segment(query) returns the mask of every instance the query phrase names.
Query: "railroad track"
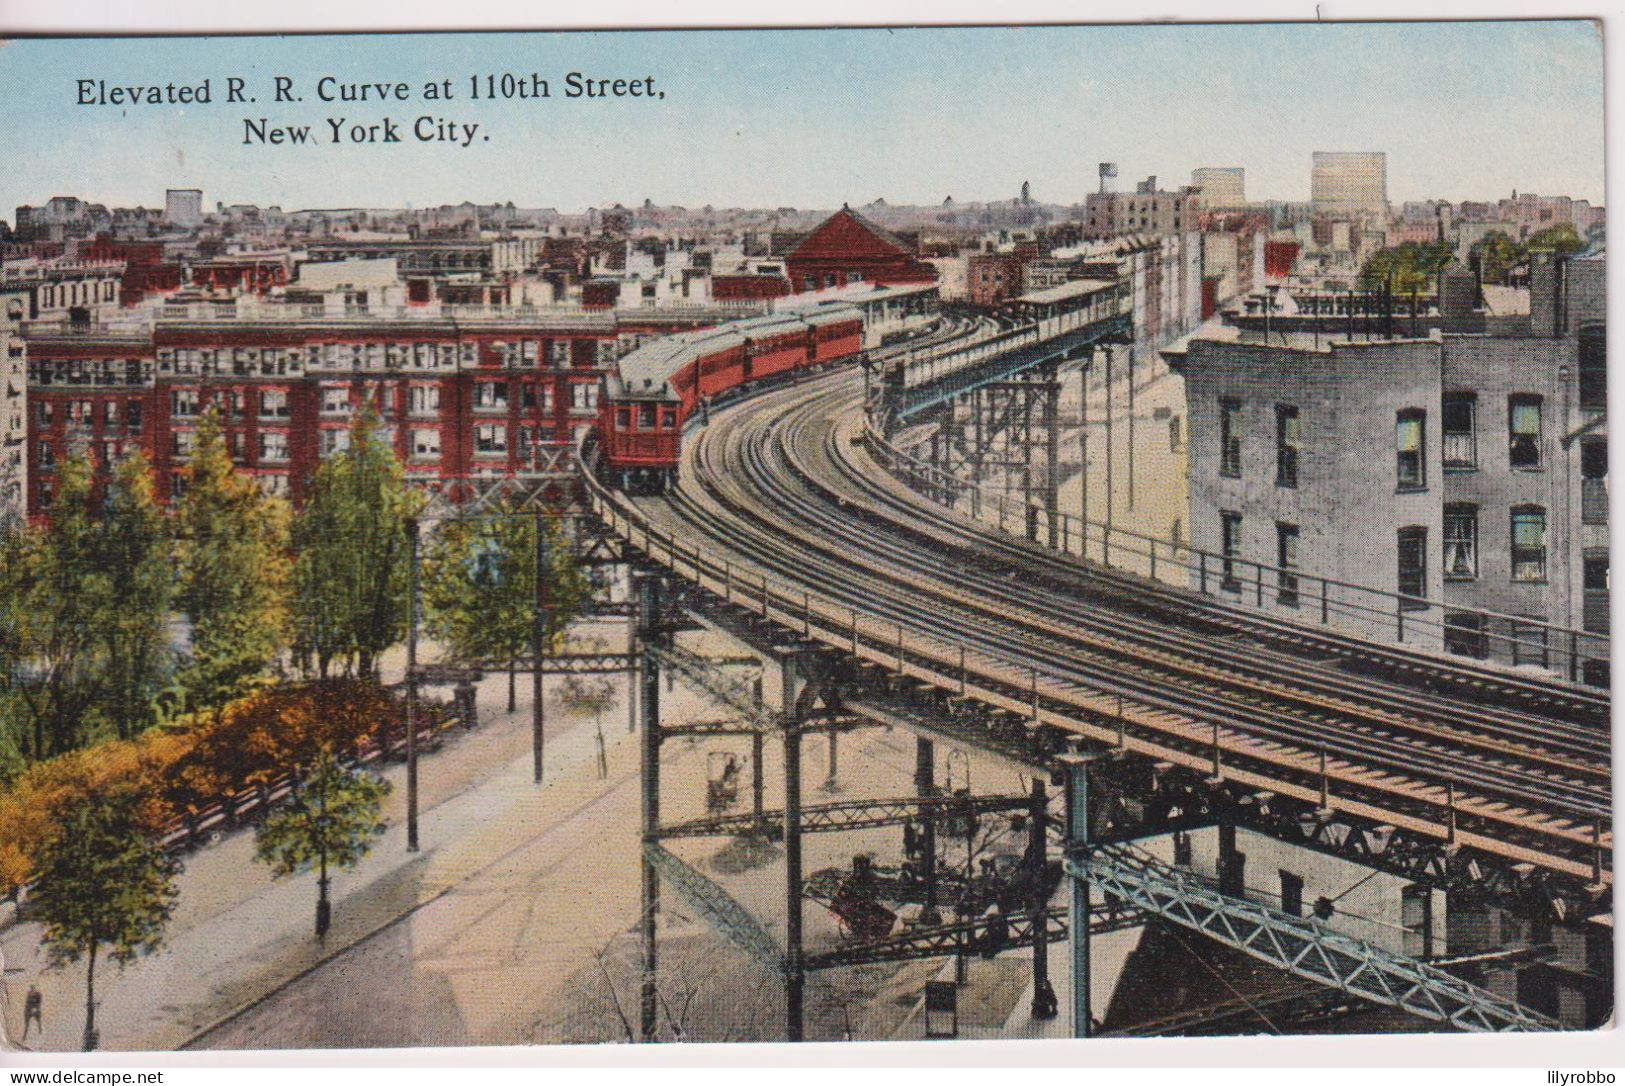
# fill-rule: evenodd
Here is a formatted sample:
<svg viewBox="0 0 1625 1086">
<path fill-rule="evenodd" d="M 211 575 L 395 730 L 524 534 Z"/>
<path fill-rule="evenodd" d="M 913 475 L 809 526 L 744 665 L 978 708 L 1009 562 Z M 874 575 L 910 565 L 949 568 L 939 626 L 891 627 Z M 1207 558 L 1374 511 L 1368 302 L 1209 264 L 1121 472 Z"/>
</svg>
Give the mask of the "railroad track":
<svg viewBox="0 0 1625 1086">
<path fill-rule="evenodd" d="M 1350 674 L 1342 665 L 1359 654 L 1361 642 L 1226 613 L 1201 597 L 1056 557 L 930 503 L 880 472 L 855 443 L 862 425 L 859 387 L 848 372 L 746 401 L 689 435 L 682 485 L 666 497 L 639 503 L 655 523 L 813 593 L 935 641 L 959 646 L 1006 667 L 1015 686 L 1029 673 L 1035 700 L 1056 708 L 1083 705 L 1134 738 L 1175 751 L 1201 752 L 1208 737 L 1230 757 L 1302 786 L 1305 765 L 1320 755 L 1342 792 L 1435 824 L 1448 787 L 1462 823 L 1522 856 L 1576 873 L 1588 854 L 1611 812 L 1606 699 L 1382 648 L 1380 675 Z"/>
</svg>

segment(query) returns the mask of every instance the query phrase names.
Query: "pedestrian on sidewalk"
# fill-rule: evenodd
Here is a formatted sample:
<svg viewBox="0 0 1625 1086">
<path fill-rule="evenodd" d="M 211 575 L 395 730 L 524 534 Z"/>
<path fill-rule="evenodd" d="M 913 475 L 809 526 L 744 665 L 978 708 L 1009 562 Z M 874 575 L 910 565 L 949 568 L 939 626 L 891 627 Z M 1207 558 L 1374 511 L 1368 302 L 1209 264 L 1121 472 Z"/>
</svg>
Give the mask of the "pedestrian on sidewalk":
<svg viewBox="0 0 1625 1086">
<path fill-rule="evenodd" d="M 31 1027 L 37 1026 L 42 1035 L 43 1027 L 42 1010 L 43 998 L 42 994 L 36 985 L 31 985 L 25 997 L 24 1010 L 24 1023 L 22 1040 L 26 1041 L 29 1035 Z"/>
</svg>

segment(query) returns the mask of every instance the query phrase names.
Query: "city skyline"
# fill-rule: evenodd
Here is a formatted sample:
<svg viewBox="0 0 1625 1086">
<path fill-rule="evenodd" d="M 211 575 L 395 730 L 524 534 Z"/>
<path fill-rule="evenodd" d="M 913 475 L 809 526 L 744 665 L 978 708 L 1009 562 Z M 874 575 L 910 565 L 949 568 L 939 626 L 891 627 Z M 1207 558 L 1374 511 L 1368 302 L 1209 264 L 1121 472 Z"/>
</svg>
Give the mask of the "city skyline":
<svg viewBox="0 0 1625 1086">
<path fill-rule="evenodd" d="M 1390 199 L 1497 199 L 1517 190 L 1603 202 L 1601 41 L 1590 21 L 1310 26 L 1091 26 L 1045 30 L 975 29 L 526 34 L 446 34 L 214 39 L 206 66 L 187 61 L 191 39 L 105 40 L 86 62 L 84 43 L 27 40 L 0 49 L 0 90 L 16 107 L 25 143 L 54 149 L 19 161 L 0 187 L 0 206 L 37 205 L 55 195 L 77 195 L 113 206 L 154 206 L 168 187 L 202 187 L 207 200 L 298 208 L 427 206 L 507 201 L 574 212 L 611 204 L 824 208 L 872 201 L 918 205 L 1010 199 L 1027 180 L 1039 201 L 1074 205 L 1096 188 L 1096 161 L 1120 163 L 1119 189 L 1148 174 L 1175 188 L 1201 165 L 1243 165 L 1252 200 L 1307 200 L 1314 150 L 1379 150 L 1388 153 Z M 483 126 L 471 146 L 407 140 L 395 145 L 243 146 L 247 114 L 324 130 L 328 115 L 365 123 L 430 115 Z M 268 92 L 273 74 L 291 77 L 303 92 L 324 74 L 352 82 L 406 81 L 413 99 L 386 105 L 334 103 L 226 105 L 222 87 L 233 74 Z M 204 107 L 73 105 L 78 79 L 121 85 L 212 80 L 214 102 Z M 655 77 L 664 100 L 568 101 L 558 81 L 571 70 L 594 76 Z M 470 74 L 542 72 L 556 87 L 549 101 L 468 102 Z M 417 100 L 423 83 L 448 78 L 458 98 L 441 104 Z M 1044 89 L 1077 105 L 1060 111 L 1027 108 Z M 985 148 L 972 160 L 944 160 L 946 146 Z M 1526 92 L 1524 75 L 1539 65 L 1541 95 Z M 131 159 L 128 140 L 144 140 L 156 153 Z M 716 155 L 690 157 L 695 146 L 717 146 Z"/>
</svg>

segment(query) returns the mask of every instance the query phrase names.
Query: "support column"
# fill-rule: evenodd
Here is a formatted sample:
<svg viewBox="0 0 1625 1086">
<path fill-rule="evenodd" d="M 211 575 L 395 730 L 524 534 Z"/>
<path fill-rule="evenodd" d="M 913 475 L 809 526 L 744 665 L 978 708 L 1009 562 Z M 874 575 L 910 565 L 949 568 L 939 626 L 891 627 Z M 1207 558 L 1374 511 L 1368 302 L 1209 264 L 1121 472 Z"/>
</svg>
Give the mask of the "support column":
<svg viewBox="0 0 1625 1086">
<path fill-rule="evenodd" d="M 836 793 L 840 791 L 838 776 L 838 750 L 839 732 L 832 724 L 828 732 L 827 774 L 822 789 L 827 793 Z"/>
<path fill-rule="evenodd" d="M 627 628 L 627 653 L 629 657 L 637 657 L 639 652 L 640 614 L 641 604 L 637 579 L 628 567 L 628 600 L 633 605 L 629 608 Z M 639 700 L 640 672 L 637 666 L 632 666 L 627 671 L 627 716 L 629 733 L 637 732 L 639 721 Z"/>
<path fill-rule="evenodd" d="M 1048 526 L 1048 547 L 1052 550 L 1058 549 L 1060 544 L 1059 525 L 1059 405 L 1060 387 L 1057 370 L 1046 371 L 1044 399 L 1044 425 L 1047 439 L 1046 458 L 1046 479 L 1044 496 Z"/>
<path fill-rule="evenodd" d="M 642 838 L 646 846 L 657 842 L 660 822 L 659 785 L 659 760 L 661 737 L 659 718 L 660 677 L 658 659 L 652 651 L 659 639 L 660 582 L 652 576 L 639 579 L 639 614 L 640 622 L 643 744 L 641 752 Z M 657 959 L 656 926 L 659 902 L 659 881 L 657 872 L 645 854 L 642 863 L 642 896 L 641 933 L 643 960 L 640 1013 L 640 1039 L 646 1043 L 656 1040 L 657 1020 Z"/>
<path fill-rule="evenodd" d="M 1047 855 L 1046 827 L 1047 823 L 1047 795 L 1045 781 L 1040 777 L 1032 781 L 1026 860 L 1031 880 L 1030 923 L 1034 933 L 1033 958 L 1033 993 L 1031 1012 L 1033 1018 L 1043 1020 L 1054 1018 L 1058 1011 L 1058 1000 L 1049 978 L 1047 941 L 1044 937 L 1048 902 L 1043 893 L 1045 867 Z"/>
<path fill-rule="evenodd" d="M 784 740 L 784 843 L 786 867 L 786 946 L 787 952 L 785 988 L 786 1038 L 790 1043 L 803 1041 L 803 1009 L 805 981 L 803 963 L 801 816 L 801 733 L 798 706 L 802 683 L 798 656 L 786 653 L 781 660 L 782 699 L 786 725 Z"/>
<path fill-rule="evenodd" d="M 1105 356 L 1105 382 L 1104 386 L 1105 404 L 1105 504 L 1104 509 L 1106 561 L 1109 566 L 1110 540 L 1115 502 L 1114 487 L 1114 451 L 1113 430 L 1114 418 L 1113 349 L 1109 345 L 1104 348 Z"/>
<path fill-rule="evenodd" d="M 419 851 L 419 797 L 418 793 L 417 644 L 420 585 L 420 522 L 414 517 L 406 521 L 409 549 L 409 606 L 406 657 L 407 849 L 411 853 Z"/>
<path fill-rule="evenodd" d="M 1090 898 L 1090 883 L 1080 873 L 1071 877 L 1070 925 L 1072 968 L 1072 1034 L 1074 1038 L 1089 1038 L 1092 1034 Z M 1067 754 L 1060 757 L 1066 776 L 1067 857 L 1070 863 L 1080 868 L 1087 865 L 1090 851 L 1088 761 L 1082 754 Z"/>
<path fill-rule="evenodd" d="M 923 831 L 921 841 L 925 890 L 920 917 L 921 924 L 927 926 L 939 924 L 941 919 L 936 907 L 936 817 L 928 808 L 922 812 Z M 935 779 L 934 746 L 932 741 L 923 737 L 916 737 L 915 793 L 922 798 L 934 797 L 937 792 Z"/>
<path fill-rule="evenodd" d="M 1091 359 L 1087 357 L 1083 360 L 1080 370 L 1080 465 L 1081 469 L 1080 488 L 1080 554 L 1087 558 L 1087 523 L 1089 519 L 1088 496 L 1088 476 L 1089 468 L 1088 445 L 1089 429 L 1088 402 Z"/>
<path fill-rule="evenodd" d="M 752 763 L 753 767 L 752 792 L 753 815 L 759 822 L 764 814 L 764 804 L 765 782 L 763 762 L 764 754 L 764 735 L 759 731 L 752 734 Z"/>
<path fill-rule="evenodd" d="M 537 512 L 535 519 L 534 576 L 535 581 L 532 632 L 532 715 L 533 775 L 535 784 L 542 784 L 544 774 L 545 732 L 544 685 L 543 661 L 545 653 L 547 549 L 546 526 L 542 512 Z"/>
</svg>

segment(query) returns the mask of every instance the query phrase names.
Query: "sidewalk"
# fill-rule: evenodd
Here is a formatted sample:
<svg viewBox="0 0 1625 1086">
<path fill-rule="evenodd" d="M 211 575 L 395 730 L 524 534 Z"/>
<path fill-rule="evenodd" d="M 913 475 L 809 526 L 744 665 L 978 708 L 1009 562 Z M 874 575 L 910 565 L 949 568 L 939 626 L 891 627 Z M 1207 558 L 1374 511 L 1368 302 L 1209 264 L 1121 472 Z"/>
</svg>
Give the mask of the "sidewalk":
<svg viewBox="0 0 1625 1086">
<path fill-rule="evenodd" d="M 615 704 L 600 717 L 612 763 L 610 781 L 599 781 L 597 732 L 592 716 L 570 714 L 557 700 L 558 677 L 548 678 L 546 790 L 531 782 L 529 677 L 521 676 L 515 712 L 506 712 L 507 675 L 493 672 L 479 687 L 480 728 L 451 734 L 440 750 L 425 754 L 420 763 L 420 853 L 405 852 L 405 766 L 394 764 L 383 773 L 395 787 L 384 808 L 388 829 L 355 871 L 334 874 L 333 925 L 323 949 L 312 936 L 316 887 L 313 873 L 273 882 L 265 865 L 253 861 L 253 831 L 242 829 L 186 856 L 178 903 L 161 951 L 122 970 L 99 962 L 97 1019 L 103 1049 L 173 1049 L 200 1031 L 404 914 L 416 909 L 519 843 L 512 835 L 515 824 L 535 832 L 578 813 L 625 771 L 627 715 L 624 676 L 617 678 Z M 83 963 L 49 971 L 36 921 L 0 929 L 0 953 L 15 972 L 0 978 L 12 998 L 0 1000 L 4 1031 L 15 1039 L 21 1032 L 21 991 L 36 983 L 44 996 L 45 1030 L 30 1037 L 30 1049 L 77 1051 L 82 1037 L 85 991 Z M 401 663 L 392 657 L 384 670 L 398 672 Z"/>
</svg>

